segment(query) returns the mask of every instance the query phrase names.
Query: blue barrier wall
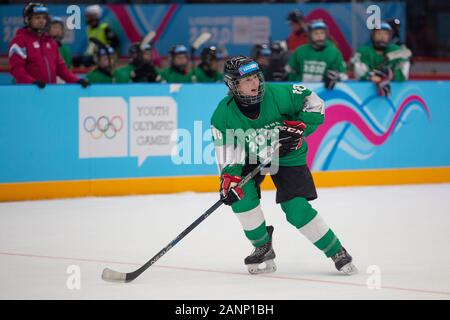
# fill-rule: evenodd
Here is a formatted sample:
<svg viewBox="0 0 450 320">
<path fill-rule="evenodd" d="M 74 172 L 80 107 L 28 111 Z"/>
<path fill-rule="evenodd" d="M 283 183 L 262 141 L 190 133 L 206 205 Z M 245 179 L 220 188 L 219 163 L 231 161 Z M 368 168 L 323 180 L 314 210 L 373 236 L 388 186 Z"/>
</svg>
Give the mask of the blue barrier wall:
<svg viewBox="0 0 450 320">
<path fill-rule="evenodd" d="M 50 85 L 41 90 L 32 85 L 0 86 L 0 183 L 80 180 L 114 178 L 196 176 L 217 174 L 209 127 L 210 116 L 217 104 L 227 91 L 223 84 L 189 84 L 183 85 L 155 84 L 95 85 L 83 90 L 79 85 Z M 450 82 L 410 82 L 392 84 L 393 96 L 389 99 L 377 97 L 372 83 L 340 82 L 334 91 L 325 91 L 321 84 L 306 84 L 326 100 L 326 120 L 324 125 L 308 139 L 309 151 L 308 162 L 314 171 L 384 169 L 450 166 L 450 144 L 447 138 L 450 118 Z M 178 136 L 173 135 L 178 127 Z"/>
</svg>

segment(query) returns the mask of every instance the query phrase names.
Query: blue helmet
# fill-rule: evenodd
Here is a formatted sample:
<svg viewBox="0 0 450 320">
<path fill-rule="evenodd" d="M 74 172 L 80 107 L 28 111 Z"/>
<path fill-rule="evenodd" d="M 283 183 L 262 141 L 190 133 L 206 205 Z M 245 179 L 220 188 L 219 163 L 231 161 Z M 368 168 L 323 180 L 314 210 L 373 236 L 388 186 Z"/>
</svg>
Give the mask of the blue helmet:
<svg viewBox="0 0 450 320">
<path fill-rule="evenodd" d="M 319 19 L 320 20 L 314 20 L 308 24 L 308 35 L 309 41 L 312 47 L 316 50 L 321 50 L 325 48 L 326 44 L 326 38 L 328 38 L 328 27 L 323 20 Z M 313 40 L 312 37 L 312 32 L 320 29 L 325 30 L 327 37 L 323 40 Z"/>
<path fill-rule="evenodd" d="M 324 21 L 320 19 L 316 20 L 313 20 L 308 26 L 308 30 L 311 31 L 318 29 L 321 29 L 328 30 L 328 28 Z"/>
<path fill-rule="evenodd" d="M 380 28 L 378 29 L 383 30 L 392 31 L 392 28 L 390 24 L 386 22 L 383 21 L 382 23 L 381 21 Z"/>
<path fill-rule="evenodd" d="M 392 28 L 390 24 L 384 21 L 380 23 L 379 28 L 377 28 L 373 29 L 372 33 L 371 38 L 372 43 L 375 49 L 384 50 L 389 44 L 392 38 L 393 29 Z M 375 32 L 379 30 L 381 30 L 388 31 L 389 35 L 389 39 L 386 43 L 386 41 L 375 41 L 374 36 Z"/>
<path fill-rule="evenodd" d="M 183 45 L 175 45 L 170 48 L 169 53 L 171 56 L 172 57 L 179 54 L 188 54 L 188 49 Z"/>
<path fill-rule="evenodd" d="M 47 27 L 48 23 L 48 8 L 43 4 L 42 3 L 30 2 L 24 7 L 23 12 L 23 17 L 24 25 L 28 27 L 30 27 L 29 21 L 32 16 L 38 14 L 45 14 L 47 21 Z M 34 31 L 41 32 L 45 31 L 45 27 L 43 29 L 36 30 Z"/>
</svg>

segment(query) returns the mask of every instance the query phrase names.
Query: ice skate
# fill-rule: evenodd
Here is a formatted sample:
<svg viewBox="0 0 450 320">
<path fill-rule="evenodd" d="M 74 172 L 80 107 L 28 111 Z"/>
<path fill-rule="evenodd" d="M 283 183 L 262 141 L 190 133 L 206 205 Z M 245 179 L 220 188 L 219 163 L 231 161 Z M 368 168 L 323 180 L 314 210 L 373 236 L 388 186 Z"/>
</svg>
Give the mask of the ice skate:
<svg viewBox="0 0 450 320">
<path fill-rule="evenodd" d="M 273 260 L 276 256 L 274 251 L 272 247 L 272 235 L 274 230 L 273 226 L 267 226 L 267 231 L 269 234 L 270 239 L 268 243 L 267 243 L 262 246 L 255 248 L 251 255 L 247 256 L 244 261 L 248 268 L 249 273 L 252 274 L 270 273 L 276 271 L 276 266 L 274 260 Z M 259 267 L 264 263 L 265 267 Z"/>
<path fill-rule="evenodd" d="M 356 273 L 359 271 L 356 267 L 352 262 L 352 258 L 348 253 L 344 247 L 342 247 L 341 250 L 331 257 L 335 264 L 335 266 L 337 270 L 342 272 L 347 275 L 351 275 Z"/>
</svg>

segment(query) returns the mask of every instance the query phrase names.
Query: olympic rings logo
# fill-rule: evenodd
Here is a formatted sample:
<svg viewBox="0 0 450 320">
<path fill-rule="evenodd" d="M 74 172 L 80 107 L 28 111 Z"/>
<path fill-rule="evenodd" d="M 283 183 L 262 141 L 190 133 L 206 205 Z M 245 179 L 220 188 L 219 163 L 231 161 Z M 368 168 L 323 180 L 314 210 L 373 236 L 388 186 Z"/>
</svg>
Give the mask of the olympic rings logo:
<svg viewBox="0 0 450 320">
<path fill-rule="evenodd" d="M 108 139 L 112 139 L 122 130 L 124 122 L 121 116 L 115 115 L 110 120 L 108 116 L 100 116 L 97 120 L 95 117 L 91 116 L 86 117 L 83 122 L 83 127 L 86 132 L 90 133 L 92 138 L 98 140 L 104 136 Z"/>
</svg>

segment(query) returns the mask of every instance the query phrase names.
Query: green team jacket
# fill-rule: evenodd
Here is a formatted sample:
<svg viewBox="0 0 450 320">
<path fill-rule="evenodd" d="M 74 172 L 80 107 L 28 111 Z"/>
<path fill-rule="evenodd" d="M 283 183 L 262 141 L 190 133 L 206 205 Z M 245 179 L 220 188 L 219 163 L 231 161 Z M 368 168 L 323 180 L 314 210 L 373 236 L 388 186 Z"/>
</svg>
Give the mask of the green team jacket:
<svg viewBox="0 0 450 320">
<path fill-rule="evenodd" d="M 341 53 L 339 50 L 331 40 L 326 40 L 326 45 L 324 49 L 319 51 L 315 50 L 310 44 L 306 44 L 297 48 L 291 56 L 288 62 L 289 69 L 289 81 L 323 81 L 323 77 L 328 70 L 335 70 L 341 73 L 346 73 L 346 66 Z"/>
<path fill-rule="evenodd" d="M 388 61 L 385 54 L 403 49 L 399 46 L 394 44 L 389 44 L 385 50 L 383 55 L 378 54 L 372 45 L 364 46 L 358 49 L 351 61 L 354 65 L 356 78 L 360 80 L 368 80 L 370 72 L 377 68 L 380 69 L 383 67 L 390 67 L 394 74 L 394 81 L 403 81 L 407 80 L 409 72 L 409 60 L 405 58 L 401 58 Z"/>
<path fill-rule="evenodd" d="M 211 77 L 205 73 L 203 69 L 199 67 L 196 67 L 193 72 L 193 73 L 195 77 L 195 81 L 198 83 L 207 83 L 222 82 L 223 80 L 223 74 L 217 71 L 214 73 L 213 77 Z"/>
<path fill-rule="evenodd" d="M 113 75 L 116 83 L 131 83 L 133 82 L 132 77 L 132 73 L 135 69 L 134 65 L 130 63 L 130 64 L 127 65 L 117 69 L 114 71 Z M 159 75 L 160 72 L 159 69 L 155 67 L 156 71 Z"/>
<path fill-rule="evenodd" d="M 161 70 L 161 75 L 162 79 L 169 83 L 191 83 L 192 81 L 193 76 L 192 71 L 190 71 L 186 74 L 181 74 L 170 67 L 165 68 Z"/>
<path fill-rule="evenodd" d="M 132 81 L 131 76 L 131 72 L 134 71 L 134 65 L 130 64 L 129 64 L 115 70 L 113 74 L 114 80 L 115 78 L 116 83 L 131 83 Z"/>
<path fill-rule="evenodd" d="M 273 138 L 277 137 L 278 131 L 276 127 L 282 125 L 284 120 L 296 120 L 304 122 L 307 126 L 304 133 L 305 137 L 314 132 L 324 121 L 324 102 L 311 90 L 299 84 L 270 84 L 266 83 L 264 99 L 261 103 L 259 118 L 252 120 L 241 113 L 232 96 L 228 96 L 221 100 L 211 119 L 212 131 L 216 154 L 221 174 L 226 173 L 234 175 L 240 175 L 243 167 L 249 160 L 249 155 L 253 156 L 261 151 L 264 147 L 273 143 Z M 301 148 L 279 159 L 279 166 L 298 166 L 306 164 L 307 144 L 304 139 Z M 238 157 L 241 151 L 245 149 L 245 157 Z"/>
<path fill-rule="evenodd" d="M 61 44 L 59 47 L 59 52 L 65 63 L 68 69 L 70 69 L 72 65 L 72 54 L 69 46 L 65 44 Z"/>
<path fill-rule="evenodd" d="M 114 82 L 114 78 L 111 76 L 110 76 L 96 68 L 87 74 L 86 77 L 89 81 L 91 83 L 112 83 Z"/>
</svg>

